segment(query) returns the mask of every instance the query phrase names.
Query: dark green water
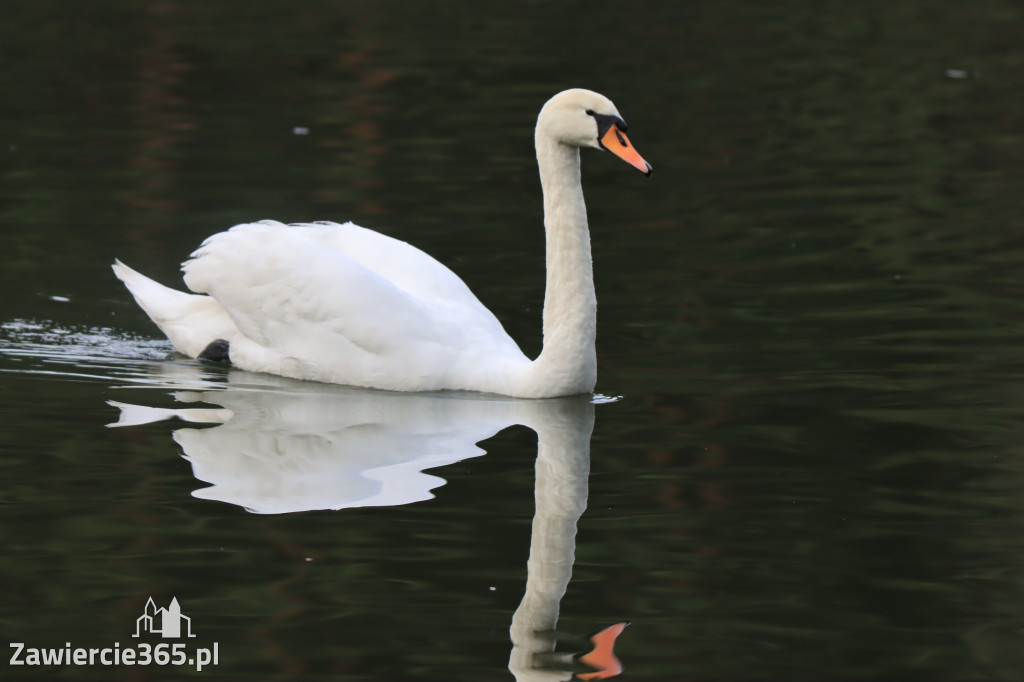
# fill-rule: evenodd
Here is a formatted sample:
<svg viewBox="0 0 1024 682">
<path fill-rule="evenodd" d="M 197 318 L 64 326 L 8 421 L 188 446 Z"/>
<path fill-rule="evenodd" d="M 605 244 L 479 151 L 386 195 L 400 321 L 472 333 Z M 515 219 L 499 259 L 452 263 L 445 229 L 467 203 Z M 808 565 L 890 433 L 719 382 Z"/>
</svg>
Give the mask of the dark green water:
<svg viewBox="0 0 1024 682">
<path fill-rule="evenodd" d="M 542 674 L 508 662 L 530 646 L 515 630 L 548 621 L 560 603 L 559 631 L 582 636 L 617 621 L 632 621 L 615 646 L 627 679 L 1024 680 L 1024 141 L 1024 8 L 1013 2 L 713 3 L 346 3 L 36 2 L 6 5 L 0 27 L 0 579 L 0 634 L 30 647 L 129 647 L 161 637 L 131 638 L 149 596 L 162 608 L 176 596 L 197 635 L 188 648 L 219 646 L 219 663 L 196 674 L 190 667 L 4 667 L 4 679 L 156 679 L 531 680 Z M 108 269 L 114 256 L 167 284 L 179 282 L 178 264 L 205 236 L 242 221 L 348 219 L 412 242 L 460 273 L 529 354 L 539 351 L 543 265 L 540 198 L 531 141 L 537 109 L 552 93 L 575 85 L 600 90 L 615 101 L 655 174 L 649 181 L 605 154 L 583 153 L 600 311 L 598 392 L 620 400 L 528 403 L 463 396 L 394 396 L 252 376 L 177 359 Z M 235 417 L 222 425 L 185 424 L 136 410 L 139 424 L 119 427 L 112 401 L 152 408 L 229 408 Z"/>
</svg>

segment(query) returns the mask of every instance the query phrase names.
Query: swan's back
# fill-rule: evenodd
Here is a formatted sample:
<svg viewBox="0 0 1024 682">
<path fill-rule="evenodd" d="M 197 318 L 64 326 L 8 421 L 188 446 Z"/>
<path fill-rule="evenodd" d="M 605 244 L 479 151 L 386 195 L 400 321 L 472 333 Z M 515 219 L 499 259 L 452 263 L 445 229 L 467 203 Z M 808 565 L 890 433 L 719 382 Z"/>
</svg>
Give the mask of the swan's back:
<svg viewBox="0 0 1024 682">
<path fill-rule="evenodd" d="M 407 292 L 422 298 L 443 300 L 481 312 L 500 326 L 496 318 L 483 306 L 464 282 L 448 268 L 421 250 L 405 242 L 348 222 L 343 224 L 322 221 L 313 223 L 291 225 L 290 228 L 327 247 L 350 257 Z"/>
</svg>

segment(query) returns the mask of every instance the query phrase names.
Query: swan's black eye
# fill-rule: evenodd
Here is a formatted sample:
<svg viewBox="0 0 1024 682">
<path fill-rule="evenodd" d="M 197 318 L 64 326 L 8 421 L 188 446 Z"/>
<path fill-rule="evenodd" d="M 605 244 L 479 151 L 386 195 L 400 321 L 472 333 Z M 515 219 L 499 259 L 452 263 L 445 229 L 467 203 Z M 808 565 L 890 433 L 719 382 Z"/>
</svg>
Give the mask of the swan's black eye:
<svg viewBox="0 0 1024 682">
<path fill-rule="evenodd" d="M 595 112 L 591 109 L 587 109 L 585 112 L 587 115 L 594 116 Z"/>
</svg>

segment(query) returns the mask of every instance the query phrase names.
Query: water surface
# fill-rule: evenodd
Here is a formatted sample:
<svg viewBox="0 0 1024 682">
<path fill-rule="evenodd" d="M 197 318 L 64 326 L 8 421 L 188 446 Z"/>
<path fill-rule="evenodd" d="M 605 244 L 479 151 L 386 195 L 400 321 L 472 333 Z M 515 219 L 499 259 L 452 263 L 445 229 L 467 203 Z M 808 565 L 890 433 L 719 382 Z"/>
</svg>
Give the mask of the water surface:
<svg viewBox="0 0 1024 682">
<path fill-rule="evenodd" d="M 513 4 L 264 3 L 242 7 L 187 2 L 72 4 L 41 0 L 7 8 L 0 29 L 0 288 L 0 538 L 0 628 L 7 640 L 42 647 L 127 645 L 148 597 L 163 606 L 176 596 L 203 646 L 219 643 L 220 663 L 196 675 L 216 679 L 529 679 L 530 633 L 557 618 L 559 652 L 585 651 L 585 634 L 629 620 L 615 647 L 628 679 L 1021 679 L 1024 584 L 1022 234 L 1021 9 L 1008 2 L 700 3 L 637 6 Z M 650 180 L 596 150 L 582 155 L 599 301 L 599 393 L 617 400 L 523 402 L 452 394 L 406 397 L 250 375 L 177 357 L 108 270 L 114 257 L 168 284 L 179 281 L 178 265 L 206 235 L 246 220 L 351 220 L 416 244 L 457 271 L 529 354 L 539 351 L 543 265 L 540 198 L 531 142 L 536 112 L 550 94 L 575 85 L 610 95 L 629 123 L 631 140 L 656 169 Z M 185 668 L 85 667 L 4 670 L 47 679 L 161 679 Z"/>
</svg>

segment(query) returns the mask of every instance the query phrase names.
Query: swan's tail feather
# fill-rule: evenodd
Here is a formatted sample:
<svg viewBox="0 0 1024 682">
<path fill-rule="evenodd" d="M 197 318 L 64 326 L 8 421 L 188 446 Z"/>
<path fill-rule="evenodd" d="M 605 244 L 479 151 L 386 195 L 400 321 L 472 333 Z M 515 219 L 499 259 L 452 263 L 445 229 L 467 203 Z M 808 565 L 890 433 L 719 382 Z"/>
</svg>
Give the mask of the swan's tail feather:
<svg viewBox="0 0 1024 682">
<path fill-rule="evenodd" d="M 210 296 L 191 294 L 169 288 L 141 274 L 116 259 L 112 267 L 116 276 L 124 283 L 139 305 L 151 319 L 168 337 L 178 351 L 195 358 L 215 339 L 233 339 L 237 334 L 237 328 L 221 305 Z"/>
<path fill-rule="evenodd" d="M 183 307 L 187 307 L 190 303 L 190 299 L 201 298 L 162 285 L 127 266 L 116 259 L 112 267 L 115 274 L 126 286 L 143 309 L 158 325 L 177 316 L 179 310 Z"/>
</svg>

